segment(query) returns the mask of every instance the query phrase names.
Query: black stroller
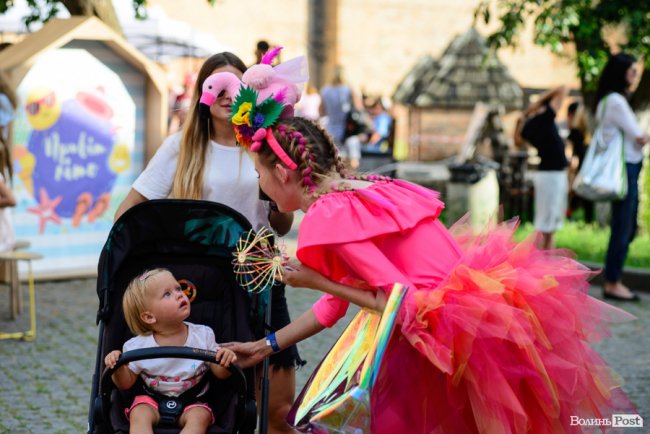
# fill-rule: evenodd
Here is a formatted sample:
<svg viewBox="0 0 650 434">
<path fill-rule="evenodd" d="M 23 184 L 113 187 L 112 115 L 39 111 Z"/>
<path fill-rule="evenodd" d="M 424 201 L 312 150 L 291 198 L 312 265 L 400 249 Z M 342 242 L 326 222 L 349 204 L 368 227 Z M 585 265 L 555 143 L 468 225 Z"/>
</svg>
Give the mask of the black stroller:
<svg viewBox="0 0 650 434">
<path fill-rule="evenodd" d="M 183 200 L 151 200 L 136 206 L 126 212 L 113 226 L 101 254 L 98 269 L 98 285 L 99 307 L 97 319 L 99 326 L 99 341 L 90 402 L 88 433 L 96 434 L 115 433 L 128 433 L 129 426 L 124 414 L 124 408 L 133 397 L 116 389 L 111 379 L 112 370 L 104 369 L 104 358 L 110 351 L 122 348 L 123 343 L 132 336 L 125 322 L 121 306 L 122 296 L 130 280 L 147 269 L 161 267 L 169 269 L 189 294 L 192 304 L 191 314 L 188 321 L 212 327 L 218 342 L 249 341 L 263 336 L 265 303 L 261 297 L 249 295 L 237 282 L 231 262 L 236 243 L 242 234 L 251 228 L 250 224 L 241 214 L 226 206 L 211 202 Z M 231 377 L 226 381 L 210 380 L 209 399 L 216 420 L 207 433 L 254 433 L 257 417 L 255 394 L 255 368 L 242 370 L 234 365 Z M 213 362 L 215 356 L 213 352 L 180 347 L 161 347 L 127 352 L 120 359 L 116 368 L 130 361 L 164 357 L 188 358 Z M 154 429 L 156 433 L 178 433 L 178 427 L 160 425 Z"/>
</svg>

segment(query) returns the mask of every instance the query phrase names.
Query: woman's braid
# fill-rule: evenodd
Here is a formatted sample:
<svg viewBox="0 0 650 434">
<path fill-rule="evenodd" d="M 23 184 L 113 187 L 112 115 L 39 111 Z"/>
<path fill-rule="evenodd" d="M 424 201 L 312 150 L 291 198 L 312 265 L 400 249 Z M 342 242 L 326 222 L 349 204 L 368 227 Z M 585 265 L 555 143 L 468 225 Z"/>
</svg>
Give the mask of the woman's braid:
<svg viewBox="0 0 650 434">
<path fill-rule="evenodd" d="M 371 182 L 384 181 L 392 181 L 391 177 L 375 174 L 358 174 L 356 175 L 351 175 L 347 176 L 347 179 L 354 180 L 359 180 Z"/>
<path fill-rule="evenodd" d="M 354 180 L 360 180 L 372 182 L 383 181 L 392 181 L 391 177 L 374 174 L 351 174 L 339 154 L 338 149 L 328 133 L 318 124 L 314 124 L 313 127 L 320 132 L 322 136 L 328 139 L 324 142 L 329 146 L 329 150 L 335 159 L 335 170 L 343 179 Z"/>
<path fill-rule="evenodd" d="M 341 179 L 354 180 L 363 180 L 373 182 L 383 180 L 390 180 L 390 178 L 377 175 L 351 175 L 344 164 L 338 153 L 338 149 L 329 135 L 320 125 L 306 119 L 298 117 L 282 120 L 278 126 L 274 128 L 276 137 L 278 141 L 290 157 L 298 166 L 304 187 L 311 196 L 319 196 L 333 190 L 347 190 L 351 189 L 348 183 L 332 186 L 324 185 L 320 189 L 317 180 L 329 177 L 335 172 Z M 261 151 L 268 163 L 275 163 L 279 160 L 267 145 Z"/>
<path fill-rule="evenodd" d="M 304 166 L 305 166 L 301 173 L 303 181 L 303 185 L 307 188 L 309 193 L 312 194 L 316 189 L 316 184 L 311 176 L 314 171 L 312 164 L 315 160 L 314 155 L 310 151 L 310 146 L 307 142 L 302 134 L 296 131 L 292 131 L 289 135 L 292 144 L 296 145 L 300 157 L 299 161 L 305 162 Z"/>
<path fill-rule="evenodd" d="M 299 165 L 304 185 L 310 194 L 317 196 L 317 179 L 325 177 L 331 173 L 334 168 L 338 173 L 337 166 L 338 155 L 329 148 L 331 140 L 325 131 L 317 124 L 302 118 L 297 117 L 286 120 L 287 132 L 287 138 L 288 152 L 294 161 Z"/>
<path fill-rule="evenodd" d="M 313 164 L 315 157 L 310 151 L 311 147 L 303 135 L 290 125 L 281 124 L 276 129 L 279 135 L 280 142 L 283 146 L 292 160 L 298 164 L 298 169 L 301 170 L 302 182 L 307 191 L 311 194 L 316 190 L 317 186 L 312 176 L 314 172 L 315 168 Z"/>
</svg>

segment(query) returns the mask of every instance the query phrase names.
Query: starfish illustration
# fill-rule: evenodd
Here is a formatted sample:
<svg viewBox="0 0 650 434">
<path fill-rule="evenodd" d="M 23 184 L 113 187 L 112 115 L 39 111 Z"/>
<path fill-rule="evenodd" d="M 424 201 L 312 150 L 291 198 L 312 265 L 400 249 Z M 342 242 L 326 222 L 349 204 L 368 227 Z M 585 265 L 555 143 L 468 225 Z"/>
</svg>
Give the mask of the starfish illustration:
<svg viewBox="0 0 650 434">
<path fill-rule="evenodd" d="M 39 216 L 39 233 L 43 234 L 47 221 L 52 221 L 57 224 L 61 224 L 61 219 L 58 214 L 56 214 L 55 210 L 62 200 L 64 196 L 58 196 L 54 199 L 50 199 L 45 189 L 41 187 L 39 192 L 40 194 L 40 204 L 36 207 L 28 208 L 28 211 Z"/>
</svg>

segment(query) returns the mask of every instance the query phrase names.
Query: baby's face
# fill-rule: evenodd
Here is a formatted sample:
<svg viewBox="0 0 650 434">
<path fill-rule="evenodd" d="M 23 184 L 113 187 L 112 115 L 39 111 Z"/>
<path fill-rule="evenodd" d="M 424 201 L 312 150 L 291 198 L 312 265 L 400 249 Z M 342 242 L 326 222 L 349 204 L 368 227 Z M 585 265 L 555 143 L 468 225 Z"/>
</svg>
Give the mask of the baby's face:
<svg viewBox="0 0 650 434">
<path fill-rule="evenodd" d="M 190 315 L 190 303 L 186 295 L 182 290 L 180 285 L 176 280 L 171 273 L 163 272 L 150 277 L 147 283 L 147 309 L 156 318 L 156 322 L 175 323 L 184 321 Z"/>
</svg>

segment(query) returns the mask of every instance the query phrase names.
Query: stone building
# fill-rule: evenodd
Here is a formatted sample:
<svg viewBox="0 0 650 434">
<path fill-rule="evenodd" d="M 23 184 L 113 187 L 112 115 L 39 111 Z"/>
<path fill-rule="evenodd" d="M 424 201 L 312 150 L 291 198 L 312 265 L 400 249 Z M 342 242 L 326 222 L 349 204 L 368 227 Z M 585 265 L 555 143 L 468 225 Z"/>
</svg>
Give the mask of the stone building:
<svg viewBox="0 0 650 434">
<path fill-rule="evenodd" d="M 163 9 L 167 16 L 190 23 L 197 32 L 210 32 L 221 45 L 213 47 L 215 51 L 227 47 L 249 64 L 253 63 L 256 42 L 261 39 L 284 46 L 282 60 L 305 54 L 309 57 L 312 83 L 321 86 L 330 80 L 332 72 L 337 65 L 343 65 L 347 82 L 357 90 L 376 95 L 391 96 L 400 82 L 421 58 L 439 59 L 452 38 L 464 32 L 474 24 L 474 11 L 481 0 L 429 0 L 423 1 L 381 0 L 221 0 L 212 6 L 205 0 L 182 2 L 175 0 L 149 0 L 146 5 Z M 577 89 L 576 71 L 571 59 L 571 51 L 562 57 L 551 54 L 548 50 L 535 46 L 532 41 L 532 31 L 529 26 L 519 39 L 518 48 L 499 50 L 499 57 L 517 82 L 525 89 L 540 90 L 564 84 Z M 491 30 L 478 22 L 475 27 L 480 34 L 485 35 Z M 397 137 L 406 137 L 403 131 L 407 126 L 399 122 L 396 133 Z M 129 0 L 114 0 L 114 4 L 122 2 L 130 3 Z M 190 67 L 197 67 L 200 62 L 193 62 Z"/>
<path fill-rule="evenodd" d="M 453 40 L 438 61 L 429 56 L 423 57 L 398 85 L 393 97 L 398 123 L 407 127 L 401 129 L 398 141 L 409 143 L 408 158 L 418 160 L 439 160 L 459 153 L 474 107 L 480 102 L 507 112 L 520 109 L 524 104 L 524 94 L 519 84 L 513 78 L 504 64 L 492 53 L 487 49 L 484 39 L 474 28 L 470 29 Z"/>
<path fill-rule="evenodd" d="M 452 38 L 466 31 L 473 23 L 475 9 L 481 0 L 429 0 L 423 1 L 381 0 L 222 0 L 211 6 L 206 0 L 194 0 L 189 8 L 186 3 L 175 0 L 149 0 L 147 4 L 162 6 L 169 16 L 192 23 L 197 30 L 213 32 L 222 44 L 229 47 L 249 64 L 253 62 L 255 42 L 260 39 L 285 46 L 282 58 L 286 59 L 302 54 L 309 54 L 311 62 L 320 61 L 324 66 L 320 80 L 327 82 L 335 65 L 343 65 L 347 82 L 356 88 L 372 94 L 391 95 L 400 81 L 418 60 L 427 55 L 439 58 Z M 532 41 L 532 30 L 528 29 L 520 38 L 518 48 L 501 50 L 499 57 L 522 87 L 542 89 L 561 84 L 577 86 L 576 71 L 570 59 L 553 55 L 545 49 L 535 46 Z M 484 35 L 491 29 L 477 23 L 477 30 Z M 320 38 L 313 37 L 313 32 L 320 32 Z"/>
<path fill-rule="evenodd" d="M 428 0 L 424 1 L 382 0 L 227 0 L 217 2 L 213 8 L 207 1 L 197 0 L 189 7 L 175 0 L 149 0 L 148 4 L 160 6 L 171 16 L 192 23 L 197 30 L 213 32 L 221 43 L 229 47 L 249 64 L 254 61 L 253 49 L 260 38 L 284 46 L 282 60 L 303 54 L 309 57 L 311 82 L 319 87 L 329 82 L 336 65 L 342 65 L 346 82 L 359 92 L 388 97 L 419 60 L 428 62 L 429 75 L 435 72 L 429 67 L 433 59 L 439 59 L 447 48 L 450 40 L 474 26 L 479 34 L 486 35 L 491 29 L 474 22 L 474 11 L 481 0 Z M 579 88 L 576 69 L 571 60 L 571 51 L 564 56 L 553 55 L 546 49 L 533 45 L 532 30 L 529 25 L 521 36 L 517 49 L 501 49 L 498 57 L 517 83 L 530 94 L 562 84 L 575 89 Z M 399 158 L 408 158 L 409 125 L 405 120 L 404 107 L 395 107 L 393 115 L 397 118 L 396 131 L 396 151 Z M 438 124 L 456 122 L 458 118 L 447 120 L 441 110 Z M 506 118 L 506 127 L 510 133 L 512 121 Z"/>
</svg>

